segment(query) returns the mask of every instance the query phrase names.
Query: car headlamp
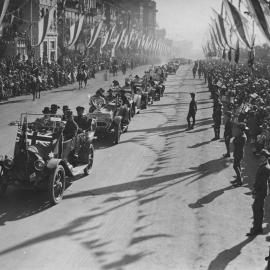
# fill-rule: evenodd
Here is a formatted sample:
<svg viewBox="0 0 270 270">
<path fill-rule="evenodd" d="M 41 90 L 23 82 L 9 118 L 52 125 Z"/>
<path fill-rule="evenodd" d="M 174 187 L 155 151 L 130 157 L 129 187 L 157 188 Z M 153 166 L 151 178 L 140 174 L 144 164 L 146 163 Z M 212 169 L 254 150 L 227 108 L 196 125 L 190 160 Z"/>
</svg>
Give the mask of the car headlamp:
<svg viewBox="0 0 270 270">
<path fill-rule="evenodd" d="M 34 167 L 36 171 L 42 171 L 45 167 L 45 162 L 43 160 L 39 159 L 34 162 Z"/>
<path fill-rule="evenodd" d="M 4 168 L 8 169 L 8 170 L 12 168 L 13 164 L 13 159 L 9 157 L 6 157 L 4 161 L 3 160 L 3 164 Z"/>
</svg>

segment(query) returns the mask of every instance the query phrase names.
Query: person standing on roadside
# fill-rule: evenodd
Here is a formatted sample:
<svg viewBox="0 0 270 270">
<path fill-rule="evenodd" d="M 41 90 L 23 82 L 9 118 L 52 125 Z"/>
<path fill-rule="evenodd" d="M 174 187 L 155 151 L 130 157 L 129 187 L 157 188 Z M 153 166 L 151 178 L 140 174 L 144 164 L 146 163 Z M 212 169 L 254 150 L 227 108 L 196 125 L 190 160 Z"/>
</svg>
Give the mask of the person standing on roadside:
<svg viewBox="0 0 270 270">
<path fill-rule="evenodd" d="M 195 93 L 190 93 L 191 99 L 189 106 L 189 110 L 187 118 L 188 126 L 189 127 L 185 130 L 188 130 L 193 129 L 195 124 L 195 118 L 197 110 L 197 104 L 195 100 Z M 191 117 L 192 119 L 192 124 L 191 126 L 190 119 Z"/>
<path fill-rule="evenodd" d="M 227 119 L 225 124 L 224 135 L 225 144 L 227 152 L 227 153 L 222 156 L 225 158 L 231 157 L 230 156 L 230 143 L 232 136 L 232 130 L 233 124 L 232 119 L 232 115 L 231 111 L 227 111 L 226 113 Z"/>
<path fill-rule="evenodd" d="M 214 123 L 213 127 L 214 129 L 214 139 L 213 137 L 212 141 L 221 139 L 220 138 L 220 130 L 222 114 L 222 104 L 218 99 L 217 102 L 215 102 L 213 109 L 213 115 L 212 115 Z"/>
<path fill-rule="evenodd" d="M 270 153 L 265 149 L 264 148 L 261 152 L 261 163 L 258 168 L 256 174 L 255 181 L 252 192 L 254 200 L 252 207 L 253 213 L 253 226 L 250 230 L 250 232 L 246 235 L 252 237 L 263 233 L 262 225 L 263 221 L 264 213 L 264 202 L 268 192 L 270 169 L 269 161 Z"/>
<path fill-rule="evenodd" d="M 238 125 L 238 133 L 235 137 L 233 141 L 234 149 L 233 155 L 234 159 L 233 167 L 236 173 L 236 180 L 230 182 L 235 186 L 233 187 L 237 187 L 242 186 L 243 182 L 242 183 L 241 170 L 241 162 L 244 156 L 244 147 L 246 143 L 247 139 L 246 134 L 245 136 L 246 124 L 242 122 L 241 121 Z"/>
</svg>

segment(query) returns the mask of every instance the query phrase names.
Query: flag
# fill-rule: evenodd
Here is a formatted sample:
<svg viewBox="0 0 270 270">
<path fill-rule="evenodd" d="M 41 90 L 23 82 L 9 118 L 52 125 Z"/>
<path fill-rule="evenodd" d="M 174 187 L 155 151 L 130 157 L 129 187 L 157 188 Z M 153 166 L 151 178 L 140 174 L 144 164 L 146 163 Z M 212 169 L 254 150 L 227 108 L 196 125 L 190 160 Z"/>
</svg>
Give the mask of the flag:
<svg viewBox="0 0 270 270">
<path fill-rule="evenodd" d="M 261 31 L 268 41 L 270 41 L 270 10 L 268 6 L 264 1 L 260 0 L 247 0 L 249 10 L 255 20 Z"/>
<path fill-rule="evenodd" d="M 214 12 L 216 16 L 218 26 L 219 26 L 220 33 L 225 44 L 230 48 L 232 46 L 230 46 L 228 41 L 227 36 L 224 20 L 222 16 L 218 12 L 213 9 Z M 222 5 L 222 11 L 223 9 L 223 3 Z"/>
<path fill-rule="evenodd" d="M 0 18 L 0 28 L 2 24 L 2 22 L 6 13 L 7 9 L 9 5 L 10 0 L 4 0 L 3 5 L 0 6 L 0 9 L 2 6 L 2 10 Z"/>
<path fill-rule="evenodd" d="M 231 4 L 228 0 L 224 0 L 224 4 L 226 8 L 230 20 L 232 25 L 236 27 L 236 32 L 240 40 L 251 50 L 254 45 L 254 38 L 252 37 L 250 38 L 249 36 L 248 21 L 240 14 L 235 6 Z"/>
<path fill-rule="evenodd" d="M 101 20 L 99 24 L 94 27 L 94 31 L 92 32 L 91 30 L 91 37 L 89 42 L 88 43 L 87 47 L 90 48 L 94 46 L 96 42 L 96 41 L 98 38 L 103 25 L 103 20 Z"/>
<path fill-rule="evenodd" d="M 38 43 L 32 46 L 36 47 L 40 45 L 43 41 L 51 24 L 53 20 L 53 14 L 54 10 L 52 7 L 48 13 L 47 13 L 39 20 L 38 25 Z"/>
<path fill-rule="evenodd" d="M 214 36 L 215 43 L 217 46 L 219 50 L 221 47 L 220 43 L 219 42 L 215 31 L 213 27 L 210 25 L 211 29 L 210 27 L 211 31 L 210 29 L 210 36 L 212 32 L 213 38 Z"/>
<path fill-rule="evenodd" d="M 103 42 L 101 44 L 100 51 L 102 55 L 102 51 L 105 46 L 109 43 L 114 32 L 116 25 L 113 26 L 113 27 L 109 29 L 105 35 Z"/>
<path fill-rule="evenodd" d="M 231 47 L 228 52 L 228 58 L 229 62 L 231 62 L 231 58 L 232 50 Z"/>
<path fill-rule="evenodd" d="M 77 40 L 82 29 L 82 27 L 84 19 L 84 15 L 82 15 L 78 21 L 76 21 L 72 26 L 71 24 L 70 31 L 70 39 L 68 45 L 69 46 L 71 46 L 75 44 Z"/>
</svg>

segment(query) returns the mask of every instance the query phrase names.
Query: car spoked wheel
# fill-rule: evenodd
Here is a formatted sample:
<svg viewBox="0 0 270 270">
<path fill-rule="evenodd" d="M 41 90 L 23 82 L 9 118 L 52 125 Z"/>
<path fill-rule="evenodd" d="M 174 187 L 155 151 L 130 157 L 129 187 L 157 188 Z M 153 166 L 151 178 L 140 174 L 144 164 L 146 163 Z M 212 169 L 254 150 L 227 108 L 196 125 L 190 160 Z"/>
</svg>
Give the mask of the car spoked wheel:
<svg viewBox="0 0 270 270">
<path fill-rule="evenodd" d="M 60 165 L 54 170 L 55 171 L 51 173 L 49 183 L 49 194 L 50 200 L 53 204 L 57 204 L 62 200 L 65 188 L 65 171 L 62 165 Z"/>
<path fill-rule="evenodd" d="M 84 170 L 84 175 L 89 175 L 90 171 L 92 168 L 94 160 L 94 149 L 93 145 L 91 145 L 89 151 L 89 160 L 87 165 L 85 169 Z"/>
<path fill-rule="evenodd" d="M 4 173 L 3 168 L 4 167 L 0 166 L 0 194 L 1 196 L 5 195 L 7 188 L 7 184 L 2 181 L 4 181 L 3 178 Z"/>
</svg>

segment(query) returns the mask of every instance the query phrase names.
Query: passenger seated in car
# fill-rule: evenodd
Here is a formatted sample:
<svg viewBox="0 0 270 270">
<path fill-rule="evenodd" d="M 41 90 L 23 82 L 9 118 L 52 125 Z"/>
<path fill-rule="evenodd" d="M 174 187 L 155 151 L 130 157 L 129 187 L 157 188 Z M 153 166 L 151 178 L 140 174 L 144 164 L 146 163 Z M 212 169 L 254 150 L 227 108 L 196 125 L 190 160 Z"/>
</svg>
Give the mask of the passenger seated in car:
<svg viewBox="0 0 270 270">
<path fill-rule="evenodd" d="M 85 108 L 81 106 L 77 106 L 76 108 L 77 114 L 78 115 L 74 117 L 74 121 L 77 123 L 78 127 L 78 133 L 82 133 L 83 131 L 87 131 L 91 130 L 91 120 L 88 120 L 86 116 L 84 113 Z"/>
<path fill-rule="evenodd" d="M 95 100 L 100 99 L 104 106 L 105 103 L 106 105 L 106 103 L 104 94 L 105 90 L 101 88 L 96 91 L 95 95 L 93 95 L 90 99 L 89 106 L 90 104 L 89 113 L 90 113 L 94 112 L 96 109 L 96 107 L 94 103 Z"/>
<path fill-rule="evenodd" d="M 115 101 L 115 96 L 113 95 L 113 91 L 114 90 L 110 89 L 107 91 L 108 95 L 104 98 L 106 98 L 106 102 L 109 103 L 113 101 L 114 99 Z"/>
<path fill-rule="evenodd" d="M 63 131 L 64 141 L 70 140 L 74 138 L 77 135 L 78 131 L 78 126 L 76 122 L 74 120 L 73 115 L 71 110 L 67 110 L 66 114 L 67 118 L 67 121 L 65 127 Z"/>
<path fill-rule="evenodd" d="M 42 127 L 51 126 L 52 124 L 50 120 L 50 108 L 48 107 L 44 107 L 43 111 L 41 112 L 45 115 L 43 117 L 39 118 L 36 119 L 34 123 L 33 123 L 35 127 Z"/>
</svg>

